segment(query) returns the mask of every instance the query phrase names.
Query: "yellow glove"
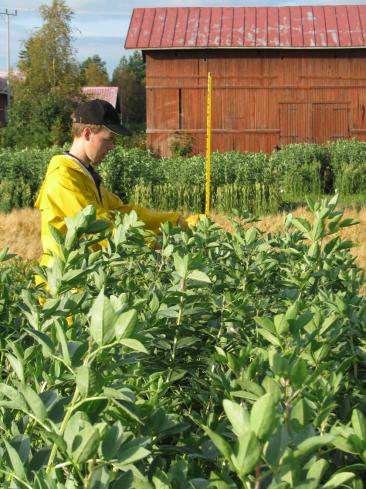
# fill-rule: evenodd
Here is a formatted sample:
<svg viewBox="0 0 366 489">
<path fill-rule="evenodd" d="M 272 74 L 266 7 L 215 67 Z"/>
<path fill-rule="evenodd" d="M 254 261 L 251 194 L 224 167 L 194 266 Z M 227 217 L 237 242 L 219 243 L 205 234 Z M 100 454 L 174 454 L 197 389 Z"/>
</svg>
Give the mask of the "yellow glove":
<svg viewBox="0 0 366 489">
<path fill-rule="evenodd" d="M 206 216 L 203 214 L 193 214 L 195 215 L 190 215 L 186 217 L 183 217 L 181 218 L 179 223 L 183 228 L 187 229 L 187 228 L 196 226 L 199 220 Z"/>
</svg>

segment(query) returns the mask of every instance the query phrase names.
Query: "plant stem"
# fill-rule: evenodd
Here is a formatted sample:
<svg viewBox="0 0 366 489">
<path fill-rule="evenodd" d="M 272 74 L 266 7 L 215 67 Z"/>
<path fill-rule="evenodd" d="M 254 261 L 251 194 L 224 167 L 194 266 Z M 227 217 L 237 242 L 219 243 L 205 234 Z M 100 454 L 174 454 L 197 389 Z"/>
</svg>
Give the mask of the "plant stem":
<svg viewBox="0 0 366 489">
<path fill-rule="evenodd" d="M 73 397 L 62 423 L 59 433 L 61 437 L 64 433 L 67 424 L 70 418 L 73 411 L 73 408 L 79 395 L 79 391 L 77 387 L 76 386 Z M 46 474 L 49 475 L 51 471 L 53 462 L 57 452 L 57 444 L 55 443 L 54 442 L 51 452 L 46 471 Z"/>
<path fill-rule="evenodd" d="M 180 298 L 180 302 L 177 320 L 176 327 L 176 331 L 173 343 L 173 348 L 171 358 L 172 364 L 174 364 L 176 353 L 176 348 L 178 340 L 179 332 L 182 320 L 183 315 L 184 307 L 183 293 L 185 289 L 185 280 L 183 277 L 180 284 L 180 290 L 182 294 Z M 172 372 L 172 368 L 170 368 L 169 371 L 167 378 L 167 382 L 169 382 L 171 378 Z"/>
</svg>

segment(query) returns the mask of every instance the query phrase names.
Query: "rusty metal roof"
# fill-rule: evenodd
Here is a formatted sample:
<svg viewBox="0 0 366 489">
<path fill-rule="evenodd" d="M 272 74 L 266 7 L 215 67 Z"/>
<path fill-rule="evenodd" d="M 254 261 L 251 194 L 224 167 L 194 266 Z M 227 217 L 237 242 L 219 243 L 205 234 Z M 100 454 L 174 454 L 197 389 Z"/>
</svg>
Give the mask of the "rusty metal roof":
<svg viewBox="0 0 366 489">
<path fill-rule="evenodd" d="M 217 7 L 153 8 L 134 8 L 125 45 L 125 49 L 234 48 L 354 48 L 366 46 L 366 5 L 336 5 L 334 6 L 292 6 L 270 7 Z"/>
<path fill-rule="evenodd" d="M 118 91 L 118 87 L 82 87 L 82 93 L 89 98 L 93 99 L 98 98 L 107 101 L 113 105 L 113 107 L 116 107 Z"/>
</svg>

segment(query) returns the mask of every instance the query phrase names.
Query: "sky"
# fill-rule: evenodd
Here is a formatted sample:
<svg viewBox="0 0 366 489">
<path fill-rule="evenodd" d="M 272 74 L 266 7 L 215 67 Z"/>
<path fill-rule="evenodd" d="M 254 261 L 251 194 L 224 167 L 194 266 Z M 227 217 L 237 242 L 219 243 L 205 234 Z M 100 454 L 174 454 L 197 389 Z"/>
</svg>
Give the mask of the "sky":
<svg viewBox="0 0 366 489">
<path fill-rule="evenodd" d="M 325 5 L 348 4 L 366 4 L 366 0 L 322 0 L 318 1 L 308 0 L 301 1 L 279 0 L 256 0 L 252 1 L 234 0 L 140 0 L 70 0 L 66 3 L 74 12 L 72 24 L 76 60 L 81 62 L 97 53 L 106 63 L 110 77 L 123 55 L 129 55 L 130 51 L 123 50 L 133 8 L 138 7 L 179 7 L 199 6 L 203 7 L 228 6 L 268 6 L 291 5 Z M 25 40 L 27 40 L 34 31 L 43 24 L 38 10 L 41 4 L 50 4 L 52 0 L 0 0 L 0 13 L 8 9 L 12 14 L 17 9 L 17 16 L 10 16 L 10 63 L 12 68 L 16 68 L 19 53 Z M 0 71 L 7 69 L 7 24 L 5 15 L 0 15 Z"/>
</svg>

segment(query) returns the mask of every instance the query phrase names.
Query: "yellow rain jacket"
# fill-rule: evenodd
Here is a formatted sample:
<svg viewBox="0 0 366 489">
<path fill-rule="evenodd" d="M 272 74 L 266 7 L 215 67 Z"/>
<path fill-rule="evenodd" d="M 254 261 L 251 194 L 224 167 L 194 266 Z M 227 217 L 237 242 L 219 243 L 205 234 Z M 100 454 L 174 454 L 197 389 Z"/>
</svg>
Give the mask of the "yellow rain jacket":
<svg viewBox="0 0 366 489">
<path fill-rule="evenodd" d="M 96 209 L 97 218 L 109 221 L 113 219 L 112 211 L 118 211 L 125 213 L 135 210 L 140 220 L 144 222 L 149 230 L 156 232 L 162 222 L 169 221 L 176 224 L 180 217 L 180 212 L 160 212 L 134 205 L 124 204 L 118 196 L 106 190 L 101 182 L 100 187 L 101 198 L 94 180 L 80 164 L 67 155 L 59 155 L 52 158 L 49 164 L 46 175 L 38 195 L 35 205 L 41 212 L 41 239 L 44 253 L 40 263 L 45 266 L 49 265 L 52 258 L 51 251 L 58 253 L 58 247 L 49 229 L 50 224 L 65 234 L 67 229 L 64 221 L 64 217 L 72 217 L 87 205 L 93 205 Z M 188 219 L 187 223 L 192 223 L 198 219 Z"/>
</svg>

